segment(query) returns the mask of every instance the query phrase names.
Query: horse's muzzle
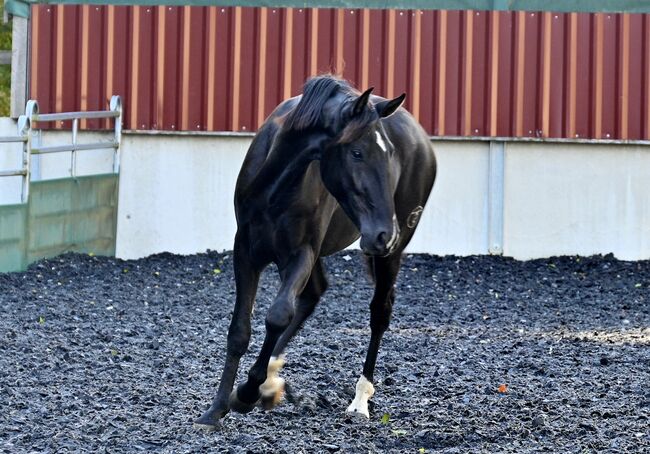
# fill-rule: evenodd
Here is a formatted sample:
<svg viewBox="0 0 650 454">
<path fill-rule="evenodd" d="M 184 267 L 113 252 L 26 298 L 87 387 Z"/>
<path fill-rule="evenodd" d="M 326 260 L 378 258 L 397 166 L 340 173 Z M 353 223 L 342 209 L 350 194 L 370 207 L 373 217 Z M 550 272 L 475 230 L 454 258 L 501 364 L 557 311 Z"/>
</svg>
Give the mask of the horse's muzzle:
<svg viewBox="0 0 650 454">
<path fill-rule="evenodd" d="M 395 217 L 393 219 L 392 229 L 380 229 L 371 233 L 362 234 L 360 245 L 362 250 L 366 255 L 373 256 L 386 256 L 391 254 L 396 248 L 398 243 L 400 230 Z"/>
</svg>

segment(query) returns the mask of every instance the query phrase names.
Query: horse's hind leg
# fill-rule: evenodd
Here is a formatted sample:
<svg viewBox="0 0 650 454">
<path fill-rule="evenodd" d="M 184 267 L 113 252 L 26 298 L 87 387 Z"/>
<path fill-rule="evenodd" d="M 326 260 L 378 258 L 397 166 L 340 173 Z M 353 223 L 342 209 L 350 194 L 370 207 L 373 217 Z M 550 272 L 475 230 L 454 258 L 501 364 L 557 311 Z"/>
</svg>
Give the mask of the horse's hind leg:
<svg viewBox="0 0 650 454">
<path fill-rule="evenodd" d="M 220 383 L 217 394 L 208 410 L 194 422 L 195 427 L 207 430 L 214 430 L 221 419 L 229 411 L 229 397 L 233 387 L 241 357 L 248 348 L 251 332 L 251 313 L 259 281 L 260 271 L 253 266 L 244 250 L 248 248 L 236 239 L 234 251 L 234 270 L 236 285 L 236 300 L 232 318 L 227 337 L 227 355 Z"/>
<path fill-rule="evenodd" d="M 379 348 L 382 337 L 389 325 L 395 294 L 394 286 L 399 269 L 401 258 L 401 252 L 388 257 L 373 257 L 369 259 L 372 273 L 375 283 L 375 291 L 370 306 L 370 316 L 371 338 L 363 369 L 363 373 L 357 382 L 355 398 L 347 409 L 347 413 L 363 415 L 369 419 L 368 402 L 374 393 L 373 379 L 375 366 Z"/>
<path fill-rule="evenodd" d="M 295 304 L 296 298 L 303 290 L 311 274 L 315 258 L 312 249 L 305 249 L 295 254 L 290 262 L 281 271 L 282 282 L 279 292 L 270 308 L 266 317 L 266 335 L 258 357 L 248 373 L 248 380 L 237 387 L 230 397 L 230 406 L 232 410 L 245 413 L 252 410 L 261 396 L 259 388 L 265 381 L 267 377 L 267 370 L 271 356 L 279 339 L 291 322 L 295 314 Z"/>
<path fill-rule="evenodd" d="M 328 284 L 321 258 L 319 258 L 315 263 L 310 277 L 304 289 L 296 301 L 296 312 L 291 322 L 278 341 L 273 351 L 268 367 L 266 380 L 260 387 L 262 406 L 267 410 L 272 408 L 279 404 L 284 394 L 285 380 L 279 377 L 279 372 L 284 364 L 284 352 L 288 343 L 301 328 L 305 321 L 313 312 L 322 294 L 326 291 Z"/>
</svg>

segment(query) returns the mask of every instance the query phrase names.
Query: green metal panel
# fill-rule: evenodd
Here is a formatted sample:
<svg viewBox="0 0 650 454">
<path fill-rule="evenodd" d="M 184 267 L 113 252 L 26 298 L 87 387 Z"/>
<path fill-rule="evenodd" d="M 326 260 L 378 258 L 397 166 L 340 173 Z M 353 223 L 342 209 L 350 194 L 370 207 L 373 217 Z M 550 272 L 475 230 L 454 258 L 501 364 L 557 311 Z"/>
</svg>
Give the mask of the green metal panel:
<svg viewBox="0 0 650 454">
<path fill-rule="evenodd" d="M 264 6 L 283 7 L 298 7 L 307 8 L 314 7 L 337 8 L 372 8 L 437 9 L 460 10 L 467 9 L 490 10 L 517 10 L 540 11 L 575 12 L 623 12 L 640 13 L 650 12 L 650 0 L 318 0 L 314 1 L 286 0 L 116 0 L 109 1 L 103 0 L 6 0 L 6 8 L 9 13 L 19 16 L 29 17 L 29 3 L 64 4 L 101 4 L 130 5 L 149 5 L 246 6 L 260 7 Z"/>
<path fill-rule="evenodd" d="M 29 241 L 27 247 L 27 258 L 29 262 L 46 257 L 51 257 L 69 251 L 92 253 L 99 255 L 114 255 L 115 251 L 118 176 L 111 174 L 35 182 L 31 184 L 29 207 Z"/>
<path fill-rule="evenodd" d="M 646 13 L 650 12 L 650 1 L 646 0 L 495 0 L 495 3 L 500 4 L 507 3 L 506 7 L 496 7 L 493 9 L 508 10 L 542 11 L 565 12 L 608 12 L 631 13 Z"/>
<path fill-rule="evenodd" d="M 18 205 L 10 205 L 0 206 L 0 272 L 17 271 L 24 269 L 26 266 L 26 244 L 27 240 L 26 233 L 28 229 L 27 220 L 28 204 L 20 204 Z"/>
<path fill-rule="evenodd" d="M 31 182 L 29 203 L 25 205 L 0 206 L 0 272 L 23 270 L 27 264 L 42 258 L 52 257 L 70 251 L 111 256 L 115 254 L 118 189 L 118 175 L 108 174 L 44 181 Z"/>
</svg>

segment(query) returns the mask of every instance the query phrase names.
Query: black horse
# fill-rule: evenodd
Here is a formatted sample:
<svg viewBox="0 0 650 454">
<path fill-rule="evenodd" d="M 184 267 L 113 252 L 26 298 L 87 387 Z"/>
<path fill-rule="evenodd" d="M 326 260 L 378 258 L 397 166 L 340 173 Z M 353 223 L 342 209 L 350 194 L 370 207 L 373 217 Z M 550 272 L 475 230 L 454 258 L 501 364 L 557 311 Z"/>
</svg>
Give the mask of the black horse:
<svg viewBox="0 0 650 454">
<path fill-rule="evenodd" d="M 283 364 L 285 347 L 313 311 L 328 284 L 321 258 L 346 248 L 361 236 L 360 245 L 367 258 L 375 286 L 370 308 L 371 339 L 362 374 L 356 385 L 356 397 L 346 411 L 368 416 L 368 400 L 374 393 L 373 374 L 381 338 L 388 326 L 395 296 L 394 289 L 402 252 L 412 237 L 435 180 L 436 162 L 433 150 L 425 131 L 401 105 L 406 94 L 390 100 L 371 95 L 372 88 L 360 94 L 345 81 L 327 75 L 309 79 L 301 96 L 282 102 L 263 124 L 250 146 L 238 178 L 235 194 L 235 205 L 238 228 L 234 246 L 234 269 L 236 284 L 236 301 L 227 339 L 227 355 L 218 392 L 209 409 L 195 421 L 195 427 L 213 430 L 228 411 L 249 412 L 259 403 L 268 409 L 280 402 L 284 389 L 284 381 L 276 375 Z M 266 336 L 258 358 L 249 371 L 247 381 L 232 391 L 241 356 L 247 351 L 251 332 L 250 319 L 261 271 L 272 262 L 277 265 L 281 280 L 280 289 L 266 316 Z"/>
</svg>

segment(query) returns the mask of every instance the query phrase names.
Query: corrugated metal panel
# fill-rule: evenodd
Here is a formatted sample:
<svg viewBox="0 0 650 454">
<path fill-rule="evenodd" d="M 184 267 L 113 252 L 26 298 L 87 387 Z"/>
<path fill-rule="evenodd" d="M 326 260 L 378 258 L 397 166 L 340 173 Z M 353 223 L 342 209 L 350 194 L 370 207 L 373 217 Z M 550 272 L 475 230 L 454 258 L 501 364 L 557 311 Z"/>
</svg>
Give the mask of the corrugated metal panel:
<svg viewBox="0 0 650 454">
<path fill-rule="evenodd" d="M 42 111 L 100 109 L 106 106 L 111 93 L 124 96 L 126 129 L 202 131 L 254 131 L 281 100 L 299 93 L 305 78 L 324 72 L 340 73 L 360 88 L 375 86 L 375 92 L 390 97 L 407 91 L 407 105 L 431 135 L 629 139 L 650 139 L 650 15 L 640 14 L 403 10 L 142 6 L 63 6 L 41 5 L 33 7 L 31 96 L 39 100 Z M 85 127 L 98 128 L 99 122 L 90 122 Z"/>
<path fill-rule="evenodd" d="M 470 9 L 475 10 L 526 11 L 581 12 L 650 13 L 650 0 L 488 0 L 310 0 L 309 5 L 313 8 L 361 8 L 394 9 L 459 10 Z M 182 5 L 205 6 L 292 7 L 300 8 L 308 4 L 303 0 L 111 0 L 111 4 L 118 5 L 160 5 L 175 6 Z M 8 13 L 23 17 L 29 17 L 30 4 L 104 4 L 105 0 L 5 0 L 5 7 Z"/>
</svg>

